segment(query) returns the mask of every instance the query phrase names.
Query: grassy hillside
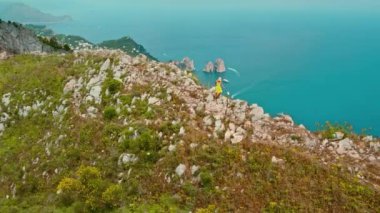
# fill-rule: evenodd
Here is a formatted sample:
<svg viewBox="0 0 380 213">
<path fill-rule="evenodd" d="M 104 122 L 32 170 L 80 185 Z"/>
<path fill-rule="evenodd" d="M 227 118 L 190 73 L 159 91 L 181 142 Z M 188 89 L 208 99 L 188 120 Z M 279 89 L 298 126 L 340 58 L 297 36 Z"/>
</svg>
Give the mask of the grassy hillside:
<svg viewBox="0 0 380 213">
<path fill-rule="evenodd" d="M 101 47 L 112 49 L 120 49 L 129 54 L 133 56 L 138 56 L 136 55 L 142 54 L 146 55 L 149 59 L 157 60 L 147 52 L 143 46 L 136 43 L 132 38 L 128 37 L 124 37 L 116 40 L 113 40 L 105 41 L 99 44 L 100 48 Z"/>
<path fill-rule="evenodd" d="M 0 139 L 0 212 L 215 212 L 380 212 L 380 193 L 371 187 L 363 184 L 340 165 L 322 165 L 316 156 L 306 154 L 302 148 L 283 148 L 267 144 L 252 143 L 248 138 L 238 144 L 227 143 L 217 137 L 210 137 L 210 131 L 203 127 L 203 113 L 189 114 L 183 95 L 176 94 L 167 85 L 181 85 L 192 79 L 185 73 L 179 73 L 169 65 L 147 61 L 142 58 L 130 58 L 122 54 L 77 54 L 38 56 L 22 55 L 0 62 L 0 120 L 4 127 Z M 158 76 L 166 76 L 171 81 L 157 80 Z M 146 76 L 150 83 L 143 83 Z M 99 87 L 100 101 L 96 93 Z"/>
</svg>

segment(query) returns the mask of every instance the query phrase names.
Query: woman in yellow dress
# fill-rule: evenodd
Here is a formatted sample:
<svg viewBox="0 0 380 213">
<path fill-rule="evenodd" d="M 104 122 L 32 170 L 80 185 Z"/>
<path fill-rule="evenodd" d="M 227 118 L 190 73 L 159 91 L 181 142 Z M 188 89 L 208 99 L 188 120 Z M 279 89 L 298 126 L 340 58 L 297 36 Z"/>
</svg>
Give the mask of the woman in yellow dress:
<svg viewBox="0 0 380 213">
<path fill-rule="evenodd" d="M 216 82 L 215 89 L 215 93 L 214 97 L 217 99 L 219 98 L 223 91 L 222 84 L 222 79 L 223 78 L 219 77 Z"/>
</svg>

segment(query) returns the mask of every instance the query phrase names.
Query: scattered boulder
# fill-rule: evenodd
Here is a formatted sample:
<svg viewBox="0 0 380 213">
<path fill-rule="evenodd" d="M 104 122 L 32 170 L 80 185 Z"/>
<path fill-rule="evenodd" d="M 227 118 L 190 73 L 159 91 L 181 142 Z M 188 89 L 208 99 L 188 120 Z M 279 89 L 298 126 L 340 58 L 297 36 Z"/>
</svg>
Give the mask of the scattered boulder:
<svg viewBox="0 0 380 213">
<path fill-rule="evenodd" d="M 230 141 L 231 138 L 234 133 L 234 132 L 228 129 L 225 133 L 224 141 L 225 140 L 226 141 Z"/>
<path fill-rule="evenodd" d="M 6 107 L 10 104 L 11 93 L 7 93 L 3 95 L 2 100 L 3 105 Z"/>
<path fill-rule="evenodd" d="M 181 127 L 179 133 L 177 133 L 181 136 L 185 135 L 185 128 L 183 127 Z"/>
<path fill-rule="evenodd" d="M 334 134 L 334 138 L 338 140 L 342 140 L 344 138 L 345 134 L 341 132 L 335 132 Z"/>
<path fill-rule="evenodd" d="M 64 88 L 64 94 L 66 94 L 70 92 L 74 91 L 76 83 L 76 80 L 74 79 L 72 79 L 68 82 L 67 82 Z"/>
<path fill-rule="evenodd" d="M 171 153 L 172 152 L 176 150 L 176 145 L 169 145 L 168 149 Z"/>
<path fill-rule="evenodd" d="M 242 133 L 237 132 L 232 135 L 233 136 L 231 140 L 232 145 L 233 144 L 236 144 L 241 142 L 243 141 L 245 137 Z"/>
<path fill-rule="evenodd" d="M 252 116 L 251 120 L 253 121 L 251 122 L 254 122 L 263 118 L 264 116 L 264 110 L 263 108 L 258 106 L 257 104 L 253 104 L 250 108 L 251 108 L 250 115 Z"/>
<path fill-rule="evenodd" d="M 183 164 L 179 164 L 181 165 L 178 165 L 175 171 L 178 176 L 180 177 L 184 174 L 186 170 L 186 166 Z"/>
<path fill-rule="evenodd" d="M 160 99 L 159 99 L 155 97 L 150 97 L 148 100 L 148 104 L 153 105 L 161 105 L 161 103 Z"/>
<path fill-rule="evenodd" d="M 134 154 L 124 153 L 122 154 L 121 154 L 119 158 L 118 163 L 119 166 L 124 165 L 130 163 L 134 163 L 138 161 L 138 157 Z"/>
<path fill-rule="evenodd" d="M 211 116 L 206 116 L 203 120 L 203 122 L 205 126 L 211 126 L 213 124 L 213 120 L 212 120 Z"/>
<path fill-rule="evenodd" d="M 186 57 L 180 62 L 176 62 L 176 65 L 181 69 L 187 71 L 194 71 L 195 69 L 194 61 L 189 58 L 190 57 Z"/>
<path fill-rule="evenodd" d="M 307 138 L 306 143 L 305 144 L 307 148 L 311 149 L 316 147 L 317 143 L 315 140 Z"/>
<path fill-rule="evenodd" d="M 282 159 L 278 158 L 274 156 L 273 156 L 271 160 L 272 163 L 277 164 L 283 164 L 286 162 Z"/>
<path fill-rule="evenodd" d="M 374 140 L 373 136 L 367 136 L 363 138 L 363 141 L 369 143 L 367 142 L 372 142 Z"/>
<path fill-rule="evenodd" d="M 346 152 L 350 150 L 351 150 L 353 146 L 353 141 L 351 139 L 347 138 L 342 140 L 338 142 L 338 148 L 336 150 L 337 153 L 341 155 L 342 154 L 348 153 Z"/>
<path fill-rule="evenodd" d="M 200 168 L 200 166 L 194 165 L 191 167 L 191 172 L 193 176 Z"/>
<path fill-rule="evenodd" d="M 220 132 L 224 131 L 225 127 L 221 120 L 219 119 L 215 121 L 215 127 L 214 132 Z"/>
<path fill-rule="evenodd" d="M 110 59 L 107 59 L 103 64 L 100 69 L 101 72 L 103 72 L 107 70 L 108 69 L 109 69 L 111 61 L 110 63 Z"/>
<path fill-rule="evenodd" d="M 101 86 L 95 86 L 93 87 L 92 87 L 90 91 L 90 95 L 94 98 L 95 102 L 95 103 L 100 104 L 102 100 L 101 95 L 101 90 L 102 90 Z"/>
</svg>

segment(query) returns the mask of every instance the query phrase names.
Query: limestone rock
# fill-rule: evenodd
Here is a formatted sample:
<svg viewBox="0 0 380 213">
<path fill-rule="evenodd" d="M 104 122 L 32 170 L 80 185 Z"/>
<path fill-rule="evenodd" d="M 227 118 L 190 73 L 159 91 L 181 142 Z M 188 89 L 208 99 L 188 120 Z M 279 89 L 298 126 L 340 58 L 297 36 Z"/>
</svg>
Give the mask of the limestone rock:
<svg viewBox="0 0 380 213">
<path fill-rule="evenodd" d="M 107 59 L 103 64 L 100 69 L 101 72 L 103 72 L 107 70 L 108 68 L 109 70 L 110 64 L 110 59 Z"/>
<path fill-rule="evenodd" d="M 154 97 L 150 97 L 148 100 L 148 104 L 153 105 L 161 105 L 161 103 L 160 99 Z"/>
<path fill-rule="evenodd" d="M 3 95 L 2 100 L 3 105 L 7 107 L 10 103 L 11 93 L 7 93 Z"/>
<path fill-rule="evenodd" d="M 180 62 L 178 62 L 176 63 L 179 68 L 186 71 L 194 71 L 195 69 L 194 61 L 189 58 L 190 57 L 186 57 Z"/>
<path fill-rule="evenodd" d="M 213 123 L 213 121 L 211 117 L 210 116 L 206 116 L 203 120 L 204 125 L 207 126 L 211 126 Z"/>
<path fill-rule="evenodd" d="M 74 91 L 75 86 L 76 82 L 76 80 L 74 79 L 72 79 L 68 82 L 67 82 L 64 88 L 64 94 L 66 94 L 70 92 Z"/>
<path fill-rule="evenodd" d="M 93 87 L 92 87 L 90 91 L 90 95 L 94 98 L 95 102 L 95 103 L 100 104 L 102 99 L 101 98 L 101 86 L 95 86 Z"/>
<path fill-rule="evenodd" d="M 183 164 L 179 164 L 181 165 L 178 165 L 175 171 L 177 175 L 181 177 L 185 172 L 186 170 L 186 166 Z"/>
<path fill-rule="evenodd" d="M 219 119 L 215 121 L 215 127 L 214 131 L 216 132 L 220 132 L 224 130 L 225 129 L 224 125 L 220 119 Z"/>
<path fill-rule="evenodd" d="M 229 130 L 228 129 L 225 133 L 224 139 L 225 141 L 229 141 L 234 133 L 233 131 Z"/>
<path fill-rule="evenodd" d="M 54 52 L 53 48 L 49 46 L 42 43 L 35 34 L 34 32 L 20 25 L 6 22 L 2 21 L 0 24 L 0 52 L 6 52 L 12 54 L 35 53 L 50 52 Z"/>
<path fill-rule="evenodd" d="M 367 136 L 363 138 L 363 141 L 369 143 L 367 142 L 372 142 L 374 140 L 373 136 Z"/>
<path fill-rule="evenodd" d="M 185 135 L 185 128 L 183 127 L 181 127 L 179 133 L 178 134 L 182 136 Z"/>
<path fill-rule="evenodd" d="M 122 153 L 124 154 L 121 154 L 119 158 L 118 163 L 119 166 L 130 163 L 134 163 L 137 162 L 138 158 L 136 155 L 127 153 Z"/>
<path fill-rule="evenodd" d="M 168 149 L 171 153 L 172 152 L 176 150 L 176 145 L 169 145 Z"/>
<path fill-rule="evenodd" d="M 340 140 L 342 140 L 344 138 L 345 134 L 341 132 L 335 132 L 334 134 L 334 138 Z"/>
<path fill-rule="evenodd" d="M 236 132 L 238 133 L 234 133 L 232 138 L 231 141 L 232 144 L 235 144 L 239 143 L 244 140 L 245 136 L 241 133 Z"/>
<path fill-rule="evenodd" d="M 278 158 L 274 156 L 273 156 L 271 160 L 272 163 L 277 164 L 283 164 L 285 161 L 282 159 Z"/>
<path fill-rule="evenodd" d="M 348 139 L 350 138 L 345 138 L 347 139 L 344 139 L 340 141 L 339 141 L 337 150 L 335 151 L 339 154 L 343 154 L 347 153 L 347 151 L 352 149 L 353 144 L 352 140 Z"/>
<path fill-rule="evenodd" d="M 250 108 L 251 108 L 250 115 L 252 116 L 251 120 L 253 121 L 251 122 L 254 122 L 263 118 L 264 116 L 264 110 L 263 108 L 258 106 L 257 104 L 253 104 Z"/>
<path fill-rule="evenodd" d="M 203 70 L 203 71 L 208 72 L 214 72 L 215 68 L 213 62 L 211 62 L 211 61 L 207 63 Z"/>
<path fill-rule="evenodd" d="M 221 58 L 217 58 L 219 59 L 216 59 L 215 64 L 215 71 L 221 73 L 221 72 L 225 72 L 226 70 L 225 64 L 223 60 Z"/>
<path fill-rule="evenodd" d="M 199 170 L 200 166 L 194 165 L 191 167 L 191 172 L 193 176 L 198 170 Z"/>
</svg>

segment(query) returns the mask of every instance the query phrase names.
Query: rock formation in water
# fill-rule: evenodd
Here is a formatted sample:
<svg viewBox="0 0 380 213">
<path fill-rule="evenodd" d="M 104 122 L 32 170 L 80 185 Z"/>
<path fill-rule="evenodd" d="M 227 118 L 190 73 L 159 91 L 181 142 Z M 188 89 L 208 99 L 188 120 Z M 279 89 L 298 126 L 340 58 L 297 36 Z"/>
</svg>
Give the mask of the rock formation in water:
<svg viewBox="0 0 380 213">
<path fill-rule="evenodd" d="M 210 62 L 207 63 L 203 70 L 203 71 L 208 72 L 214 72 L 215 67 L 214 69 L 214 63 L 210 61 Z"/>
<path fill-rule="evenodd" d="M 215 63 L 212 63 L 211 61 L 207 63 L 203 70 L 203 71 L 208 72 L 213 72 L 215 71 L 221 73 L 226 71 L 225 63 L 224 63 L 223 59 L 219 58 L 217 59 L 216 59 Z"/>
<path fill-rule="evenodd" d="M 215 64 L 215 71 L 217 72 L 221 72 L 219 73 L 224 72 L 226 71 L 226 69 L 225 64 L 223 60 L 221 58 L 217 58 L 219 59 L 216 59 Z"/>
</svg>

